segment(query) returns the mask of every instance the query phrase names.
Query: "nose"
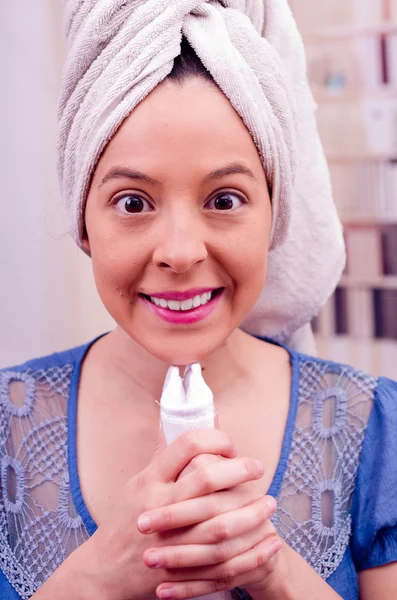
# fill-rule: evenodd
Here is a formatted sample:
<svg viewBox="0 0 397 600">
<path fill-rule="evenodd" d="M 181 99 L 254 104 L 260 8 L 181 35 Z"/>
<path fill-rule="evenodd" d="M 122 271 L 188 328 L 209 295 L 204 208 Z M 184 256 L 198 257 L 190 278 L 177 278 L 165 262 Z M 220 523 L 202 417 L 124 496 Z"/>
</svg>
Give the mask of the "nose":
<svg viewBox="0 0 397 600">
<path fill-rule="evenodd" d="M 208 254 L 202 229 L 199 222 L 199 217 L 180 213 L 172 218 L 163 223 L 156 242 L 155 250 L 153 256 L 153 262 L 159 267 L 165 269 L 170 269 L 174 272 L 180 274 L 186 273 L 191 268 L 205 260 Z"/>
</svg>

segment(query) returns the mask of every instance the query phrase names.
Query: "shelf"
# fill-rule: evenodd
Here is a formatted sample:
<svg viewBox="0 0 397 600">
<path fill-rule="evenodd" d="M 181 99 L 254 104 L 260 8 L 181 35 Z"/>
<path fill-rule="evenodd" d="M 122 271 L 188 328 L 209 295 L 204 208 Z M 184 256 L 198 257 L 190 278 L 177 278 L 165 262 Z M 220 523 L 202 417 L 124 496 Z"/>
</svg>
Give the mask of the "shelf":
<svg viewBox="0 0 397 600">
<path fill-rule="evenodd" d="M 386 289 L 397 290 L 397 276 L 388 276 L 370 277 L 366 278 L 362 277 L 358 277 L 347 275 L 342 275 L 340 282 L 340 286 L 352 288 L 371 288 Z"/>
<path fill-rule="evenodd" d="M 313 41 L 323 41 L 334 40 L 371 35 L 377 35 L 397 33 L 397 23 L 386 21 L 385 22 L 365 25 L 350 25 L 335 27 L 331 27 L 320 29 L 316 32 L 307 32 L 302 34 L 305 43 Z"/>
</svg>

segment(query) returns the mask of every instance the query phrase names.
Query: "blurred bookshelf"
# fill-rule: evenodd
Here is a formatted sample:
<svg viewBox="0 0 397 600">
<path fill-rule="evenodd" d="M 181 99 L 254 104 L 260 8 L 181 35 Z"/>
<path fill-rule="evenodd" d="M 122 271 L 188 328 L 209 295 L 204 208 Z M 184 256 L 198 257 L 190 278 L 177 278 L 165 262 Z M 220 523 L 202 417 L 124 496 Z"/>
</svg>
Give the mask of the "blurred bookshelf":
<svg viewBox="0 0 397 600">
<path fill-rule="evenodd" d="M 347 266 L 335 293 L 313 323 L 320 356 L 357 367 L 376 376 L 382 375 L 397 379 L 397 0 L 323 0 L 317 3 L 312 0 L 289 0 L 305 42 L 308 74 L 318 109 L 318 123 L 330 170 L 335 201 L 343 224 L 347 253 Z"/>
</svg>

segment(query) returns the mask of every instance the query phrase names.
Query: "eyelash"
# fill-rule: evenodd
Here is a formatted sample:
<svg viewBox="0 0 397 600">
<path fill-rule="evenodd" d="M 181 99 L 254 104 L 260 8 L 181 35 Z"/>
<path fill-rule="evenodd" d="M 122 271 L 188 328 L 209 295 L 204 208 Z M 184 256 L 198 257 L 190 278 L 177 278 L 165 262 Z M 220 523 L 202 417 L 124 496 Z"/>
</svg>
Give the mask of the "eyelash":
<svg viewBox="0 0 397 600">
<path fill-rule="evenodd" d="M 153 206 L 147 199 L 140 195 L 136 193 L 123 193 L 123 194 L 114 198 L 110 203 L 116 207 L 119 202 L 128 198 L 129 197 L 139 200 L 149 205 L 152 209 L 148 210 L 135 213 L 130 213 L 127 211 L 120 211 L 126 215 L 141 214 L 145 214 L 154 210 Z M 204 206 L 206 207 L 210 202 L 213 202 L 223 196 L 231 196 L 237 198 L 242 205 L 248 204 L 248 200 L 238 193 L 225 190 L 223 190 L 218 192 L 207 201 Z M 235 208 L 223 210 L 209 209 L 215 212 L 225 212 L 229 213 L 234 212 L 241 206 Z"/>
</svg>

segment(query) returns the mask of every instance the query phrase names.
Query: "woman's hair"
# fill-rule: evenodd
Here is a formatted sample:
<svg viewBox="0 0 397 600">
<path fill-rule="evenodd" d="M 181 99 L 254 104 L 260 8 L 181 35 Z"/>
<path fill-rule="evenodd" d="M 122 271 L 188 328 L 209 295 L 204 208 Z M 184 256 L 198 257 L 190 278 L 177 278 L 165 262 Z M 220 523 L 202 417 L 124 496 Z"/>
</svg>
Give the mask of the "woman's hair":
<svg viewBox="0 0 397 600">
<path fill-rule="evenodd" d="M 199 77 L 215 84 L 215 82 L 210 72 L 206 69 L 187 39 L 183 35 L 181 43 L 181 52 L 179 56 L 175 58 L 173 68 L 167 78 L 169 80 L 181 84 L 185 82 L 188 79 L 195 77 Z M 226 8 L 225 0 L 213 0 L 214 3 L 217 3 Z"/>
<path fill-rule="evenodd" d="M 198 77 L 206 80 L 212 83 L 215 83 L 213 78 L 209 71 L 206 69 L 194 50 L 185 37 L 183 37 L 181 44 L 181 52 L 179 56 L 175 58 L 173 67 L 167 78 L 167 80 L 180 84 L 184 83 L 188 79 Z"/>
</svg>

